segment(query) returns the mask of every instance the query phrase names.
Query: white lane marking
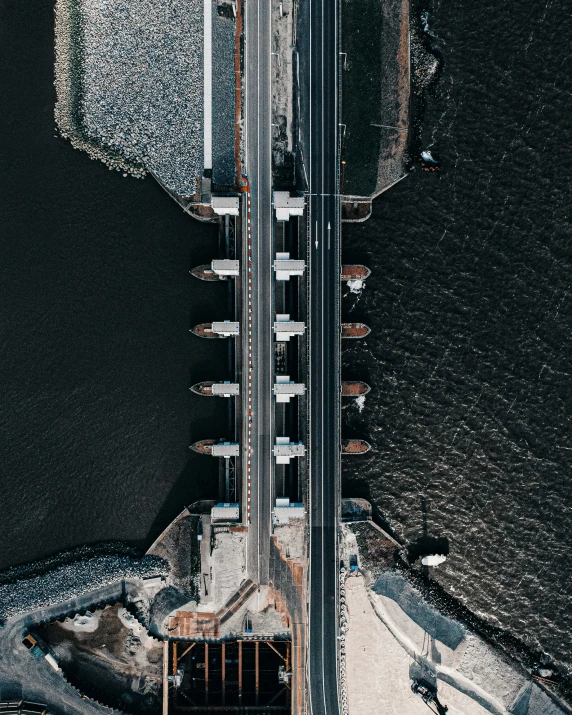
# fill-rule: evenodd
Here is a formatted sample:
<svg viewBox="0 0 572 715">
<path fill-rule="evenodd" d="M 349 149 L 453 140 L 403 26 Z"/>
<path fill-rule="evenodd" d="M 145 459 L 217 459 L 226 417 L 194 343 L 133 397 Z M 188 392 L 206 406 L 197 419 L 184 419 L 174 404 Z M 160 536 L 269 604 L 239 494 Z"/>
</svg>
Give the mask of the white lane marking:
<svg viewBox="0 0 572 715">
<path fill-rule="evenodd" d="M 321 154 L 322 160 L 321 185 L 322 191 L 325 187 L 325 147 L 324 143 L 325 127 L 324 59 L 324 21 L 325 15 L 324 0 L 322 0 L 321 26 L 321 38 L 322 42 L 321 53 L 321 73 L 322 83 L 321 102 L 322 106 L 321 127 Z M 324 517 L 324 465 L 325 451 L 322 447 L 321 453 L 322 457 L 321 474 L 321 532 L 322 554 L 325 550 Z M 325 572 L 325 561 L 322 557 L 322 617 L 321 621 L 322 631 L 322 644 L 326 643 L 325 634 L 325 611 L 326 595 Z M 321 309 L 321 334 L 324 335 L 325 319 L 324 279 L 325 263 L 324 249 L 322 246 L 321 261 L 322 282 Z M 325 659 L 322 654 L 322 690 L 324 706 L 324 713 L 327 715 L 328 711 L 325 688 L 326 679 L 325 666 Z M 322 388 L 321 417 L 321 444 L 324 445 L 326 436 L 325 427 L 324 391 Z M 321 362 L 321 373 L 322 385 L 324 382 L 324 353 L 322 349 Z M 321 216 L 324 217 L 325 198 L 322 194 L 321 201 Z"/>
<path fill-rule="evenodd" d="M 325 553 L 325 535 L 324 531 L 325 527 L 324 482 L 324 470 L 325 450 L 321 449 L 321 456 L 321 530 L 322 552 Z M 325 559 L 322 558 L 322 624 L 322 643 L 326 644 L 325 633 L 325 614 L 326 592 Z M 324 248 L 322 245 L 321 266 L 322 271 L 321 330 L 321 334 L 325 335 L 325 297 L 324 299 L 325 287 L 324 275 L 325 263 Z M 325 399 L 325 390 L 322 390 L 321 411 L 321 444 L 325 446 L 327 437 L 325 427 L 326 423 L 326 419 L 324 403 Z M 322 688 L 324 704 L 324 713 L 328 713 L 325 688 L 326 677 L 325 670 L 325 659 L 322 655 Z M 324 365 L 324 350 L 322 350 L 321 359 L 321 379 L 323 385 L 325 372 Z"/>
<path fill-rule="evenodd" d="M 268 491 L 269 507 L 268 515 L 270 520 L 269 529 L 272 534 L 272 509 L 275 492 L 274 486 L 275 480 L 275 466 L 272 447 L 274 442 L 275 422 L 275 413 L 273 407 L 274 360 L 273 329 L 274 312 L 275 308 L 274 301 L 274 274 L 272 268 L 270 268 L 268 284 L 268 305 L 270 306 L 268 331 L 267 335 L 270 336 L 269 351 L 269 369 L 267 387 L 267 394 L 270 399 L 270 427 L 267 442 L 269 461 L 269 487 Z M 268 155 L 270 162 L 268 166 L 270 198 L 267 208 L 269 215 L 270 237 L 269 235 L 270 247 L 269 263 L 272 267 L 272 257 L 274 253 L 274 231 L 272 199 L 272 163 L 271 165 L 273 135 L 272 130 L 272 55 L 271 51 L 272 23 L 272 14 L 271 9 L 268 13 L 268 48 L 269 56 L 268 89 L 267 97 L 270 102 L 268 116 L 270 125 L 268 132 Z"/>
<path fill-rule="evenodd" d="M 310 67 L 309 78 L 309 182 L 308 188 L 311 192 L 313 186 L 312 163 L 312 148 L 313 144 L 312 119 L 312 91 L 313 87 L 312 72 Z M 312 596 L 312 558 L 309 558 L 309 598 L 310 602 L 308 610 L 308 636 L 311 632 L 312 614 L 311 600 Z M 312 465 L 313 457 L 311 453 L 308 461 L 309 469 L 309 475 L 310 525 L 311 521 L 314 496 L 312 486 Z M 312 49 L 313 23 L 312 0 L 309 2 L 309 26 L 310 30 L 309 47 L 309 60 L 311 66 L 312 60 Z M 312 254 L 309 243 L 308 248 L 310 266 L 307 279 L 309 288 L 312 268 Z M 311 441 L 312 429 L 312 400 L 310 396 L 309 423 L 309 435 Z M 311 660 L 309 657 L 307 661 L 308 677 L 308 682 L 312 683 L 311 666 Z M 309 364 L 312 365 L 312 341 L 310 336 L 308 340 L 309 348 Z M 309 322 L 309 329 L 312 330 L 312 304 L 310 299 Z M 309 552 L 311 555 L 313 538 L 312 530 L 310 527 Z M 308 204 L 309 220 L 310 222 L 312 201 L 309 197 Z M 310 388 L 313 393 L 313 377 L 310 366 Z M 312 700 L 309 696 L 309 706 L 312 711 Z M 308 222 L 309 233 L 311 233 L 310 224 Z M 311 241 L 311 234 L 307 239 Z"/>
<path fill-rule="evenodd" d="M 260 356 L 260 334 L 260 280 L 257 284 L 258 301 L 256 321 L 257 327 L 257 393 L 257 479 L 257 564 L 258 582 L 260 582 L 260 570 L 261 566 L 260 559 L 261 526 L 260 513 L 261 500 L 260 477 L 260 419 L 261 415 L 260 402 L 260 385 L 259 372 L 261 363 Z M 260 259 L 260 229 L 261 211 L 260 190 L 261 186 L 260 177 L 260 109 L 261 102 L 260 89 L 260 72 L 261 68 L 260 57 L 261 42 L 260 23 L 260 0 L 257 1 L 256 21 L 257 51 L 257 88 L 256 92 L 257 102 L 257 148 L 256 152 L 257 158 L 256 184 L 257 196 L 257 203 L 256 207 L 257 219 L 256 242 L 256 254 L 258 264 Z"/>
</svg>

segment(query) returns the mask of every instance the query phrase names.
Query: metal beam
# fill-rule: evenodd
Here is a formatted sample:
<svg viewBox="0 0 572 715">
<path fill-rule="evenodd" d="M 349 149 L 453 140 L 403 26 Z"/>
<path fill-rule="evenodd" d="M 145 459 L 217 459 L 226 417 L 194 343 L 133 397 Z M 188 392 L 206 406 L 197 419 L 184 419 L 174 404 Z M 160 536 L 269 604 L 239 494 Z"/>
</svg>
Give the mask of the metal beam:
<svg viewBox="0 0 572 715">
<path fill-rule="evenodd" d="M 241 713 L 244 715 L 248 715 L 253 712 L 290 712 L 290 706 L 274 706 L 270 705 L 254 706 L 222 706 L 193 706 L 179 705 L 177 709 L 179 711 L 198 712 L 202 713 L 217 712 L 226 712 Z"/>
<path fill-rule="evenodd" d="M 270 641 L 265 641 L 270 648 L 281 658 L 284 660 L 286 660 L 286 659 L 278 650 L 278 649 L 274 647 Z"/>
<path fill-rule="evenodd" d="M 286 687 L 284 687 L 274 695 L 266 706 L 265 705 L 266 709 L 271 710 L 273 709 L 272 704 L 276 699 L 286 691 Z"/>
<path fill-rule="evenodd" d="M 190 650 L 196 645 L 196 642 L 188 646 L 182 654 L 176 658 L 177 663 L 186 655 L 187 655 Z M 176 649 L 176 641 L 174 645 Z"/>
<path fill-rule="evenodd" d="M 291 644 L 288 640 L 286 643 L 286 648 L 285 667 L 287 672 L 290 672 L 291 668 Z"/>
<path fill-rule="evenodd" d="M 163 692 L 162 715 L 168 715 L 168 679 L 169 657 L 169 643 L 167 640 L 163 642 Z"/>
<path fill-rule="evenodd" d="M 239 659 L 238 668 L 238 687 L 239 693 L 238 691 L 239 702 L 242 702 L 243 673 L 242 666 L 243 668 L 242 645 L 242 641 L 238 641 L 238 661 Z"/>
<path fill-rule="evenodd" d="M 205 653 L 204 657 L 205 671 L 205 705 L 208 705 L 209 677 L 209 660 L 208 656 L 209 644 L 205 642 Z"/>
<path fill-rule="evenodd" d="M 222 656 L 221 654 L 222 660 L 222 704 L 225 705 L 226 685 L 226 645 L 224 641 L 222 644 Z"/>
<path fill-rule="evenodd" d="M 259 692 L 259 641 L 256 641 L 255 644 L 255 703 L 258 704 Z"/>
</svg>

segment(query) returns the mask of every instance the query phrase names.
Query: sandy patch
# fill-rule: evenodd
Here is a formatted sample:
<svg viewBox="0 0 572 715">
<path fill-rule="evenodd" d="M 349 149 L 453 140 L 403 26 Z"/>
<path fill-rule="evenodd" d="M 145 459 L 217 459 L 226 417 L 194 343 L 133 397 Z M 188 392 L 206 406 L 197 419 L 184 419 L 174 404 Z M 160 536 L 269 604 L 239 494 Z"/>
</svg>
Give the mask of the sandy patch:
<svg viewBox="0 0 572 715">
<path fill-rule="evenodd" d="M 364 580 L 361 575 L 346 580 L 346 599 L 349 628 L 346 634 L 346 661 L 349 711 L 351 715 L 371 715 L 375 713 L 391 715 L 417 715 L 427 715 L 427 706 L 411 692 L 409 681 L 409 670 L 412 660 L 376 615 L 369 600 Z"/>
<path fill-rule="evenodd" d="M 223 607 L 239 588 L 246 576 L 245 565 L 244 536 L 240 533 L 223 532 L 216 534 L 214 546 L 211 557 L 212 591 L 212 599 L 209 603 L 209 609 L 217 610 Z"/>
<path fill-rule="evenodd" d="M 69 631 L 82 632 L 95 632 L 98 628 L 100 613 L 89 613 L 89 612 L 84 615 L 79 615 L 79 614 L 72 618 L 67 617 L 61 625 L 62 628 Z"/>
<path fill-rule="evenodd" d="M 274 529 L 274 533 L 282 550 L 283 555 L 288 559 L 292 559 L 297 562 L 302 564 L 306 563 L 307 546 L 305 538 L 306 520 L 304 519 L 291 520 L 289 524 L 279 525 L 275 525 Z"/>
<path fill-rule="evenodd" d="M 436 685 L 440 701 L 449 707 L 449 715 L 483 715 L 487 713 L 509 713 L 504 704 L 456 671 L 453 665 L 462 659 L 466 650 L 465 638 L 454 648 L 450 648 L 426 632 L 414 621 L 390 598 L 368 592 L 364 577 L 357 573 L 346 580 L 346 598 L 349 626 L 346 636 L 347 657 L 346 661 L 349 711 L 351 715 L 370 715 L 374 713 L 386 715 L 414 715 L 418 713 L 427 715 L 428 709 L 419 696 L 410 691 L 412 679 L 423 680 Z M 507 698 L 517 693 L 522 684 L 522 678 L 514 677 L 504 684 L 504 694 Z"/>
</svg>

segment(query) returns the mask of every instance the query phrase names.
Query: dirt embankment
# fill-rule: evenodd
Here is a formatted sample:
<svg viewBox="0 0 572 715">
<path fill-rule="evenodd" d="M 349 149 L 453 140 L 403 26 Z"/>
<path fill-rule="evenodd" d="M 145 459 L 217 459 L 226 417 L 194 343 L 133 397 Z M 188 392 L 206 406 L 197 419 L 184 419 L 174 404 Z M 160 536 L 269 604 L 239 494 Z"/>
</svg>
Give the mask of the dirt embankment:
<svg viewBox="0 0 572 715">
<path fill-rule="evenodd" d="M 442 612 L 424 598 L 421 592 L 397 565 L 400 551 L 373 523 L 355 523 L 344 527 L 343 558 L 350 562 L 357 557 L 359 570 L 350 571 L 345 583 L 348 623 L 346 634 L 348 697 L 351 715 L 365 715 L 374 712 L 426 713 L 428 709 L 420 697 L 411 691 L 412 681 L 422 682 L 436 692 L 441 702 L 458 715 L 474 715 L 518 713 L 522 715 L 561 715 L 565 712 L 520 664 L 473 632 L 464 624 Z"/>
<path fill-rule="evenodd" d="M 409 0 L 388 0 L 382 4 L 374 0 L 342 0 L 342 115 L 345 128 L 342 151 L 342 193 L 347 196 L 374 197 L 406 175 L 407 153 L 410 119 Z M 359 216 L 344 216 L 358 221 Z"/>
<path fill-rule="evenodd" d="M 117 707 L 126 712 L 149 713 L 157 712 L 161 701 L 162 689 L 162 642 L 151 637 L 129 611 L 119 603 L 88 614 L 66 619 L 63 623 L 55 622 L 36 629 L 40 636 L 50 645 L 67 680 L 84 694 L 106 705 Z"/>
</svg>

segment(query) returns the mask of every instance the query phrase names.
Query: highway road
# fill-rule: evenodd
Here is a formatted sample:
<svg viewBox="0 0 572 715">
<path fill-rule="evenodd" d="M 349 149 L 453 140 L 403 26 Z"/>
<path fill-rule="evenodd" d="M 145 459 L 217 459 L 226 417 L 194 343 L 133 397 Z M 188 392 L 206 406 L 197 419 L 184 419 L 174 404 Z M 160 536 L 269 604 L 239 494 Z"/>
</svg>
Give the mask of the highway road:
<svg viewBox="0 0 572 715">
<path fill-rule="evenodd" d="M 252 370 L 251 491 L 251 520 L 247 540 L 247 571 L 250 578 L 261 585 L 268 585 L 269 569 L 274 461 L 273 455 L 274 431 L 273 391 L 274 375 L 274 356 L 273 333 L 274 311 L 273 284 L 272 157 L 271 77 L 271 5 L 269 0 L 245 0 L 245 116 L 246 120 L 245 145 L 246 170 L 250 187 L 250 233 L 252 270 L 250 287 L 252 291 L 251 308 Z"/>
<path fill-rule="evenodd" d="M 304 64 L 310 73 L 308 106 L 303 109 L 309 140 L 307 156 L 309 190 L 310 300 L 309 313 L 310 373 L 309 377 L 310 417 L 309 443 L 310 477 L 309 499 L 310 529 L 308 696 L 312 715 L 339 715 L 337 652 L 338 618 L 338 530 L 340 487 L 340 238 L 338 184 L 338 0 L 309 0 L 309 56 Z M 249 577 L 263 585 L 268 583 L 273 489 L 273 459 L 274 423 L 272 387 L 274 377 L 272 324 L 274 317 L 273 282 L 271 66 L 271 3 L 267 0 L 245 0 L 246 167 L 250 188 L 250 237 L 252 248 L 252 400 L 253 422 L 251 437 L 251 525 L 248 532 L 247 567 Z"/>
<path fill-rule="evenodd" d="M 308 127 L 308 152 L 306 156 L 310 196 L 309 204 L 310 302 L 309 326 L 310 358 L 309 392 L 310 396 L 310 541 L 308 679 L 311 715 L 335 715 L 339 714 L 337 646 L 338 626 L 338 533 L 340 489 L 340 233 L 338 130 L 338 0 L 309 0 L 309 56 L 306 63 L 310 74 L 308 106 L 303 119 Z"/>
</svg>

